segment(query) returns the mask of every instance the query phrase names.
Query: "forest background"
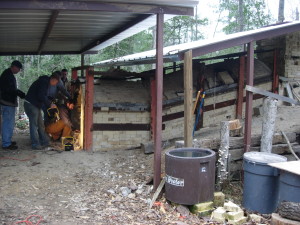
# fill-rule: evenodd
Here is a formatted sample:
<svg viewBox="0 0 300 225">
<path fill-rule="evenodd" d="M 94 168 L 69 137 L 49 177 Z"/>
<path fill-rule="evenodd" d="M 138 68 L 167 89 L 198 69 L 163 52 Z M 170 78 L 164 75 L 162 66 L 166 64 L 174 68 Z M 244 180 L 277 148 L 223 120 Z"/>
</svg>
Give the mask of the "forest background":
<svg viewBox="0 0 300 225">
<path fill-rule="evenodd" d="M 275 1 L 271 0 L 200 0 L 198 7 L 196 8 L 194 17 L 184 16 L 177 16 L 165 22 L 164 27 L 164 46 L 174 45 L 204 39 L 216 37 L 216 36 L 250 30 L 285 20 L 276 16 L 273 11 L 279 10 L 279 1 L 284 1 L 289 13 L 285 13 L 286 19 L 293 20 L 299 19 L 297 15 L 298 10 L 297 5 L 293 4 L 293 0 L 281 0 Z M 54 71 L 65 68 L 69 70 L 73 67 L 81 65 L 81 55 L 26 55 L 24 56 L 0 56 L 0 72 L 9 67 L 11 62 L 16 59 L 22 62 L 24 67 L 20 74 L 16 76 L 19 89 L 26 92 L 31 84 L 40 76 L 45 75 L 49 75 Z M 96 55 L 85 55 L 85 65 L 89 65 L 96 62 L 121 56 L 153 49 L 155 45 L 154 41 L 155 27 L 153 27 L 130 37 L 120 42 L 101 50 Z M 143 68 L 138 67 L 126 68 L 130 70 L 150 69 L 149 65 Z M 233 51 L 233 49 L 226 49 L 226 53 Z M 224 52 L 213 53 L 216 54 L 223 54 Z M 273 6 L 277 1 L 278 6 Z M 299 1 L 298 6 L 300 7 Z"/>
</svg>

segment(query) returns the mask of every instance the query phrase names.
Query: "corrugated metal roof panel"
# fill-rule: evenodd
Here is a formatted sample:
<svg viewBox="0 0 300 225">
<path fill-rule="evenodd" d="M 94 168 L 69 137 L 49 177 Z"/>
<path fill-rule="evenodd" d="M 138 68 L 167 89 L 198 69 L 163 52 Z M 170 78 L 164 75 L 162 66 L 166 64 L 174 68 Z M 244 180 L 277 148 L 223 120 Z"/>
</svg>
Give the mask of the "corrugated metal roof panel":
<svg viewBox="0 0 300 225">
<path fill-rule="evenodd" d="M 267 27 L 262 28 L 243 32 L 227 35 L 218 38 L 201 40 L 182 44 L 165 47 L 163 50 L 163 53 L 166 58 L 171 58 L 175 61 L 180 60 L 179 55 L 191 49 L 196 49 L 201 51 L 201 48 L 207 48 L 211 46 L 218 46 L 219 49 L 224 49 L 228 47 L 221 43 L 228 41 L 233 41 L 237 40 L 242 43 L 248 43 L 249 41 L 253 41 L 260 40 L 265 38 L 270 38 L 283 34 L 285 29 L 287 34 L 291 30 L 289 29 L 300 30 L 300 22 L 292 22 L 289 23 Z M 151 59 L 155 59 L 156 53 L 156 49 L 134 54 L 112 59 L 106 60 L 99 62 L 93 64 L 100 67 L 103 66 L 111 66 L 116 65 L 120 66 L 125 65 L 131 65 L 140 64 L 140 62 L 150 62 L 151 64 Z M 268 37 L 268 33 L 272 32 L 275 31 L 274 34 L 278 33 L 278 35 L 273 34 Z M 238 42 L 234 45 L 228 46 L 231 47 L 236 46 L 240 44 Z"/>
<path fill-rule="evenodd" d="M 180 13 L 185 13 L 181 9 L 195 6 L 199 1 L 191 0 L 180 1 L 164 0 L 151 1 L 141 0 L 137 1 L 133 0 L 122 1 L 118 0 L 104 1 L 74 0 L 62 1 L 24 0 L 20 1 L 16 0 L 2 0 L 0 6 L 0 55 L 15 54 L 36 54 L 45 52 L 49 53 L 54 52 L 63 54 L 68 52 L 79 53 L 85 52 L 89 50 L 95 51 L 117 42 L 147 28 L 155 25 L 157 21 L 153 18 L 145 19 L 165 5 L 165 10 L 169 10 Z M 93 46 L 104 43 L 97 47 Z M 169 6 L 174 8 L 166 8 Z"/>
</svg>

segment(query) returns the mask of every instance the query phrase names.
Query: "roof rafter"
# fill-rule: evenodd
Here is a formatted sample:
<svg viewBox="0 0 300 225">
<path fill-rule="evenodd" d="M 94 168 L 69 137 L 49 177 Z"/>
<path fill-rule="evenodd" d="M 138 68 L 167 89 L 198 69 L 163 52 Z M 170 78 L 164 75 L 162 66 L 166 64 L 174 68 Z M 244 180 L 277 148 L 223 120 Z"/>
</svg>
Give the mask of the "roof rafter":
<svg viewBox="0 0 300 225">
<path fill-rule="evenodd" d="M 15 9 L 28 10 L 32 9 L 41 10 L 64 10 L 87 11 L 95 11 L 118 12 L 136 13 L 147 14 L 154 14 L 161 13 L 165 14 L 186 15 L 194 15 L 194 10 L 192 7 L 172 6 L 160 5 L 136 4 L 116 3 L 106 2 L 84 1 L 86 2 L 78 1 L 69 1 L 47 0 L 40 1 L 28 0 L 2 0 L 0 5 L 0 9 Z"/>
<path fill-rule="evenodd" d="M 51 17 L 50 17 L 48 25 L 45 31 L 42 39 L 41 40 L 38 50 L 37 49 L 38 54 L 41 54 L 42 51 L 49 36 L 55 23 L 57 18 L 59 14 L 59 10 L 54 10 L 52 13 Z"/>
</svg>

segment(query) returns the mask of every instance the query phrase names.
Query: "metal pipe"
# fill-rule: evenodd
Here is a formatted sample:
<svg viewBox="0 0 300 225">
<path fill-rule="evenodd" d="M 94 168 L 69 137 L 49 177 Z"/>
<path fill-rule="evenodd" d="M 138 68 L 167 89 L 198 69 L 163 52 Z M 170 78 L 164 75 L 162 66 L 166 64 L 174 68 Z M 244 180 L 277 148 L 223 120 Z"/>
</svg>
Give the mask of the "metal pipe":
<svg viewBox="0 0 300 225">
<path fill-rule="evenodd" d="M 242 119 L 243 107 L 243 101 L 244 93 L 243 95 L 244 83 L 245 65 L 245 56 L 240 56 L 240 61 L 239 74 L 238 83 L 237 96 L 236 113 L 236 118 L 238 119 Z"/>
</svg>

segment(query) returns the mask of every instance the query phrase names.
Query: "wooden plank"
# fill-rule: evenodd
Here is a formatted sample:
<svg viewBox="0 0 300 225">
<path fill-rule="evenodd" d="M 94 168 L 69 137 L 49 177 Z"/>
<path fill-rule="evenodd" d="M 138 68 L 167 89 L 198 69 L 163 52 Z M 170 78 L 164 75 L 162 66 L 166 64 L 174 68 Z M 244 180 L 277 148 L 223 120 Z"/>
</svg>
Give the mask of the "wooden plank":
<svg viewBox="0 0 300 225">
<path fill-rule="evenodd" d="M 192 110 L 193 87 L 192 80 L 193 75 L 192 66 L 192 50 L 188 50 L 184 55 L 184 139 L 185 147 L 192 147 L 192 133 L 193 129 Z"/>
<path fill-rule="evenodd" d="M 278 100 L 284 101 L 292 104 L 299 105 L 300 105 L 300 102 L 296 100 L 283 96 L 266 91 L 259 88 L 256 88 L 252 86 L 246 85 L 246 88 L 245 89 L 250 92 L 256 93 L 270 97 L 274 98 Z"/>
<path fill-rule="evenodd" d="M 300 161 L 290 161 L 288 162 L 275 163 L 271 163 L 267 164 L 269 165 L 276 168 L 287 171 L 288 172 L 298 175 L 300 175 Z"/>
</svg>

